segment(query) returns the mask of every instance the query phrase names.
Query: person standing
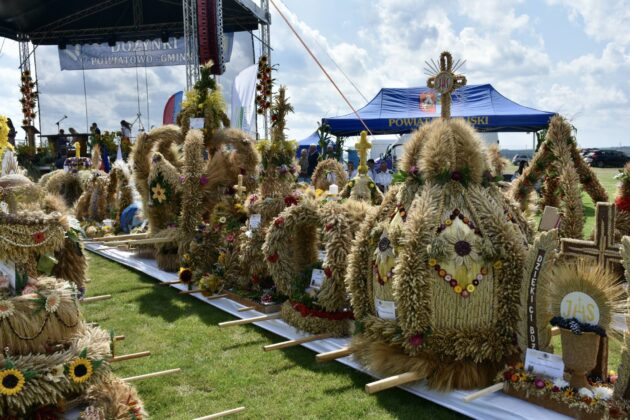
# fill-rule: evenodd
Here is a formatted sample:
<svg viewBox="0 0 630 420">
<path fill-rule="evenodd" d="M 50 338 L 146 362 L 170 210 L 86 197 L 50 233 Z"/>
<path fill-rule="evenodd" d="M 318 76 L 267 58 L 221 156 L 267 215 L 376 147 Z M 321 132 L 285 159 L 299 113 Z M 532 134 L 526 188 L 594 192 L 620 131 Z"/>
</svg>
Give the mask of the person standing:
<svg viewBox="0 0 630 420">
<path fill-rule="evenodd" d="M 131 150 L 131 129 L 132 127 L 130 123 L 122 119 L 120 123 L 121 125 L 121 138 L 120 147 L 122 156 L 124 160 L 126 160 Z"/>
<path fill-rule="evenodd" d="M 308 172 L 309 166 L 308 149 L 301 149 L 299 163 L 300 173 L 299 171 L 298 181 L 308 183 L 309 181 Z"/>
<path fill-rule="evenodd" d="M 374 180 L 376 184 L 383 193 L 387 192 L 388 189 L 392 181 L 392 177 L 393 175 L 392 171 L 388 169 L 386 160 L 381 160 L 379 165 L 379 169 L 376 174 Z"/>
<path fill-rule="evenodd" d="M 307 175 L 310 178 L 314 172 L 319 160 L 319 154 L 317 150 L 317 146 L 313 144 L 309 146 L 308 162 L 308 166 Z"/>
<path fill-rule="evenodd" d="M 367 174 L 372 180 L 375 180 L 376 174 L 375 166 L 375 162 L 374 159 L 369 159 L 367 162 L 368 169 Z"/>
<path fill-rule="evenodd" d="M 352 179 L 357 176 L 357 170 L 355 169 L 354 162 L 350 161 L 348 161 L 347 165 L 347 169 L 348 179 Z"/>
</svg>

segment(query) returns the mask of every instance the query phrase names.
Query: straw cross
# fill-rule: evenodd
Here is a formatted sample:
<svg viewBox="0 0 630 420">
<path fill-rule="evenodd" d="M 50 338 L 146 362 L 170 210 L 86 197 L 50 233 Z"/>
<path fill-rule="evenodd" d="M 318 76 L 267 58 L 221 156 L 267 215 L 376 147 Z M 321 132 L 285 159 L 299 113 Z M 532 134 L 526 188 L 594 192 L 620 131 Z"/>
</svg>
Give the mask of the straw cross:
<svg viewBox="0 0 630 420">
<path fill-rule="evenodd" d="M 362 130 L 360 140 L 355 146 L 356 150 L 358 151 L 360 160 L 358 169 L 358 173 L 362 175 L 367 173 L 368 169 L 367 164 L 367 150 L 371 148 L 371 143 L 367 139 L 367 132 Z"/>
<path fill-rule="evenodd" d="M 452 55 L 447 51 L 441 53 L 439 61 L 439 73 L 431 77 L 427 81 L 427 86 L 441 94 L 441 114 L 442 118 L 447 119 L 451 117 L 451 96 L 452 92 L 461 87 L 465 86 L 467 81 L 465 75 L 459 75 L 454 73 Z"/>
</svg>

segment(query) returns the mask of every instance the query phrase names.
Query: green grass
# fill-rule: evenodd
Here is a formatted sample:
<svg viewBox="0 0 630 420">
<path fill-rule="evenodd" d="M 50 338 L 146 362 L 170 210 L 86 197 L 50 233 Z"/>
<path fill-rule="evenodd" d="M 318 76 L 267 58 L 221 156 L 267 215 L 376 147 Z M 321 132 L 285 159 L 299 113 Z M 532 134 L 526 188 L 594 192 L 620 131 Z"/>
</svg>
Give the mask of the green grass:
<svg viewBox="0 0 630 420">
<path fill-rule="evenodd" d="M 301 347 L 265 353 L 260 347 L 283 339 L 254 326 L 242 326 L 220 329 L 216 325 L 233 317 L 192 297 L 178 295 L 171 287 L 154 287 L 157 281 L 90 253 L 89 275 L 92 280 L 88 285 L 89 295 L 113 294 L 113 299 L 83 305 L 86 319 L 127 338 L 117 344 L 117 355 L 149 350 L 151 357 L 117 363 L 114 367 L 116 374 L 122 377 L 180 367 L 180 374 L 145 380 L 135 384 L 151 417 L 157 419 L 191 419 L 243 405 L 247 407 L 246 411 L 234 418 L 295 418 L 340 419 L 368 417 L 378 419 L 398 418 L 407 419 L 427 418 L 436 419 L 465 418 L 458 414 L 398 389 L 389 390 L 370 397 L 362 389 L 372 378 L 338 363 L 319 364 L 315 362 L 315 353 Z"/>
<path fill-rule="evenodd" d="M 148 350 L 152 351 L 152 357 L 118 363 L 114 368 L 121 377 L 180 367 L 181 374 L 142 381 L 136 385 L 151 416 L 156 419 L 189 419 L 244 405 L 248 410 L 236 418 L 332 418 L 339 419 L 364 417 L 377 418 L 430 418 L 441 419 L 464 418 L 458 414 L 398 389 L 390 390 L 369 397 L 362 389 L 372 378 L 337 363 L 316 364 L 313 352 L 301 347 L 266 353 L 260 347 L 283 339 L 254 326 L 247 326 L 219 329 L 217 324 L 233 317 L 191 297 L 178 296 L 172 288 L 155 286 L 155 280 L 92 254 L 89 268 L 92 281 L 88 286 L 90 295 L 112 294 L 114 299 L 84 305 L 86 319 L 127 337 L 116 346 L 118 355 Z M 594 169 L 611 199 L 614 198 L 616 169 Z M 591 234 L 594 220 L 594 205 L 585 193 L 585 238 Z M 620 343 L 611 340 L 609 362 L 610 369 L 616 369 L 619 363 Z M 558 336 L 553 341 L 557 353 L 561 350 Z"/>
</svg>

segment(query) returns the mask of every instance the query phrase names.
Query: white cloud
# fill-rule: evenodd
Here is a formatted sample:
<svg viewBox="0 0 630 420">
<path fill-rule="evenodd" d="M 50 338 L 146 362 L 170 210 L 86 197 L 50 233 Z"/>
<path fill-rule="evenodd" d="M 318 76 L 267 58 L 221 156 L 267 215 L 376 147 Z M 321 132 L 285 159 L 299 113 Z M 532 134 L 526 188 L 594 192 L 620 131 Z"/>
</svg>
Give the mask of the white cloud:
<svg viewBox="0 0 630 420">
<path fill-rule="evenodd" d="M 626 0 L 607 0 L 603 1 L 581 0 L 547 0 L 551 4 L 560 4 L 567 8 L 570 12 L 569 16 L 577 25 L 584 26 L 585 33 L 596 40 L 605 41 L 611 40 L 623 44 L 630 42 L 630 32 L 626 30 L 630 25 L 630 3 Z"/>
</svg>

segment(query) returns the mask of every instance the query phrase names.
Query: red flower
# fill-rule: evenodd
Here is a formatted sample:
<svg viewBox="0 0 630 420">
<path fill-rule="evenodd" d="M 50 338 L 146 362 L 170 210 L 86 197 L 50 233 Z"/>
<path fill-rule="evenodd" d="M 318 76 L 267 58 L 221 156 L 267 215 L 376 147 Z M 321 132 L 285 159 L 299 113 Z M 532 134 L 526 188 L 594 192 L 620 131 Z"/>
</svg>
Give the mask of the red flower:
<svg viewBox="0 0 630 420">
<path fill-rule="evenodd" d="M 226 236 L 226 241 L 230 243 L 234 241 L 235 237 L 234 238 L 234 234 L 231 233 Z"/>
<path fill-rule="evenodd" d="M 324 267 L 324 272 L 327 278 L 328 276 L 328 278 L 332 277 L 332 269 L 330 267 L 326 267 L 325 269 Z"/>
<path fill-rule="evenodd" d="M 325 230 L 328 231 L 332 230 L 333 226 L 333 224 L 331 223 L 329 223 L 325 225 Z"/>
<path fill-rule="evenodd" d="M 253 274 L 251 279 L 252 283 L 252 284 L 257 285 L 259 283 L 260 279 L 258 275 L 257 274 Z"/>
<path fill-rule="evenodd" d="M 409 342 L 411 346 L 416 347 L 421 346 L 423 343 L 423 338 L 422 334 L 416 334 L 409 338 Z"/>
<path fill-rule="evenodd" d="M 37 232 L 32 235 L 33 241 L 37 244 L 39 244 L 43 242 L 46 238 L 45 233 L 40 231 L 41 232 Z"/>
<path fill-rule="evenodd" d="M 274 263 L 278 261 L 279 257 L 277 253 L 277 252 L 273 254 L 268 256 L 267 259 L 269 262 Z"/>
<path fill-rule="evenodd" d="M 625 211 L 630 211 L 630 197 L 618 196 L 615 200 L 615 204 L 618 210 Z"/>
<path fill-rule="evenodd" d="M 281 217 L 277 217 L 274 221 L 274 225 L 279 226 L 283 225 L 284 223 L 284 218 L 280 216 Z"/>
<path fill-rule="evenodd" d="M 293 195 L 289 195 L 284 198 L 285 206 L 289 207 L 289 206 L 298 204 L 298 200 Z"/>
</svg>

